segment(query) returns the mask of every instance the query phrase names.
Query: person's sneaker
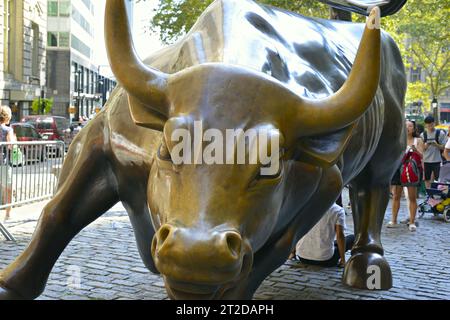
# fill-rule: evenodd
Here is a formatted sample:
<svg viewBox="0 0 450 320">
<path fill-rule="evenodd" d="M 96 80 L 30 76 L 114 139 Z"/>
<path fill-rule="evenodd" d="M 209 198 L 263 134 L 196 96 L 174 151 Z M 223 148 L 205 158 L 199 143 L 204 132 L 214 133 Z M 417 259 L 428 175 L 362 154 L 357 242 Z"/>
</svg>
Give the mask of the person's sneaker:
<svg viewBox="0 0 450 320">
<path fill-rule="evenodd" d="M 416 229 L 416 225 L 413 223 L 411 224 L 409 224 L 409 231 L 414 232 L 415 232 L 417 228 Z"/>
<path fill-rule="evenodd" d="M 400 226 L 400 224 L 392 222 L 391 220 L 386 226 L 388 228 L 396 228 Z"/>
</svg>

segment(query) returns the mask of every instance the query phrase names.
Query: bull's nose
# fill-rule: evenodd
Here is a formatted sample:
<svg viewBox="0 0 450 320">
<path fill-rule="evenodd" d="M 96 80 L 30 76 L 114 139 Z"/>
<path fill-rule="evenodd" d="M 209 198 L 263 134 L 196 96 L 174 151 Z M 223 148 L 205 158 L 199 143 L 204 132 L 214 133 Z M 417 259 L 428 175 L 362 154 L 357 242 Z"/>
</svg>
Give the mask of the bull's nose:
<svg viewBox="0 0 450 320">
<path fill-rule="evenodd" d="M 232 230 L 204 230 L 196 228 L 187 228 L 177 227 L 171 224 L 164 224 L 155 235 L 152 245 L 152 253 L 157 267 L 161 273 L 174 279 L 180 279 L 184 281 L 196 281 L 214 283 L 224 282 L 232 280 L 242 272 L 242 269 L 244 257 L 248 258 L 251 254 L 250 246 L 243 240 L 239 232 Z"/>
<path fill-rule="evenodd" d="M 160 257 L 170 253 L 174 255 L 186 253 L 189 254 L 195 254 L 197 257 L 202 254 L 206 254 L 210 257 L 220 255 L 222 259 L 231 261 L 239 259 L 241 255 L 242 239 L 240 235 L 237 231 L 206 231 L 195 229 L 179 228 L 169 224 L 164 224 L 158 231 L 153 241 L 154 251 Z"/>
</svg>

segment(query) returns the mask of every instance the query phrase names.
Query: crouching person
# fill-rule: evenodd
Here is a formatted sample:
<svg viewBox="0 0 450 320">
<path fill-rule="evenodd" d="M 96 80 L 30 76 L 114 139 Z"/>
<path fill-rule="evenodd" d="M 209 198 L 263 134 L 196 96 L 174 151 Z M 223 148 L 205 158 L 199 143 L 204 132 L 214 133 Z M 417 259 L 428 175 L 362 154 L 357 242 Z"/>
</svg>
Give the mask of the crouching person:
<svg viewBox="0 0 450 320">
<path fill-rule="evenodd" d="M 306 264 L 327 267 L 344 267 L 345 263 L 345 252 L 351 249 L 353 246 L 355 238 L 354 235 L 344 236 L 345 224 L 345 211 L 341 206 L 334 204 L 321 219 L 304 237 L 300 239 L 296 246 L 296 255 L 297 259 Z"/>
</svg>

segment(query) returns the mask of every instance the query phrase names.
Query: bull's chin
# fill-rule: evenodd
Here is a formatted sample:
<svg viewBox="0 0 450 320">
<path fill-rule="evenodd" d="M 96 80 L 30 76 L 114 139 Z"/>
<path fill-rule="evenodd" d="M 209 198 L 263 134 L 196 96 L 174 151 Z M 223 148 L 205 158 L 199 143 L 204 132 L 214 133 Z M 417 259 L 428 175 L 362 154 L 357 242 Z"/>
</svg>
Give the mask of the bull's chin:
<svg viewBox="0 0 450 320">
<path fill-rule="evenodd" d="M 194 284 L 183 283 L 178 281 L 174 281 L 165 277 L 165 285 L 169 298 L 175 300 L 219 300 L 224 298 L 226 292 L 233 289 L 238 283 L 238 281 L 218 286 L 213 286 Z"/>
<path fill-rule="evenodd" d="M 212 285 L 179 281 L 169 278 L 171 277 L 164 276 L 165 285 L 169 298 L 175 300 L 210 300 L 233 299 L 240 299 L 240 297 L 236 296 L 236 292 L 239 292 L 238 287 L 245 283 L 251 270 L 252 263 L 252 259 L 244 259 L 243 267 L 239 276 L 229 282 L 215 285 Z"/>
<path fill-rule="evenodd" d="M 240 272 L 238 276 L 228 282 L 212 284 L 185 282 L 181 280 L 176 280 L 164 274 L 164 279 L 165 285 L 169 298 L 175 300 L 210 300 L 233 299 L 240 299 L 241 297 L 236 296 L 239 291 L 239 287 L 243 285 L 247 280 L 251 271 L 253 263 L 253 255 L 251 254 L 244 255 Z"/>
<path fill-rule="evenodd" d="M 173 287 L 166 284 L 166 287 L 167 293 L 170 299 L 175 300 L 210 300 L 221 299 L 216 297 L 217 295 L 218 289 L 212 292 L 198 293 L 200 292 L 185 291 L 184 289 L 180 290 L 179 288 L 176 289 Z"/>
</svg>

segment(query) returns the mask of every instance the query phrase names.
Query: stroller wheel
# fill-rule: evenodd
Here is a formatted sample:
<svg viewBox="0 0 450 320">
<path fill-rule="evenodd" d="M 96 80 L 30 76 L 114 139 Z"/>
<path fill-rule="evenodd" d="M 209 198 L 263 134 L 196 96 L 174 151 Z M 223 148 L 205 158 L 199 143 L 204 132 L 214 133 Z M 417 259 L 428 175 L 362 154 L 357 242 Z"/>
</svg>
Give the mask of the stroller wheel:
<svg viewBox="0 0 450 320">
<path fill-rule="evenodd" d="M 418 217 L 419 219 L 423 217 L 425 213 L 425 211 L 423 207 L 424 206 L 420 206 L 418 212 Z"/>
<path fill-rule="evenodd" d="M 445 222 L 450 223 L 450 209 L 445 209 L 443 213 L 443 215 Z"/>
<path fill-rule="evenodd" d="M 431 206 L 427 203 L 425 202 L 421 204 L 420 203 L 418 210 L 418 217 L 419 219 L 423 217 L 426 211 L 427 212 L 428 212 L 432 210 Z"/>
</svg>

